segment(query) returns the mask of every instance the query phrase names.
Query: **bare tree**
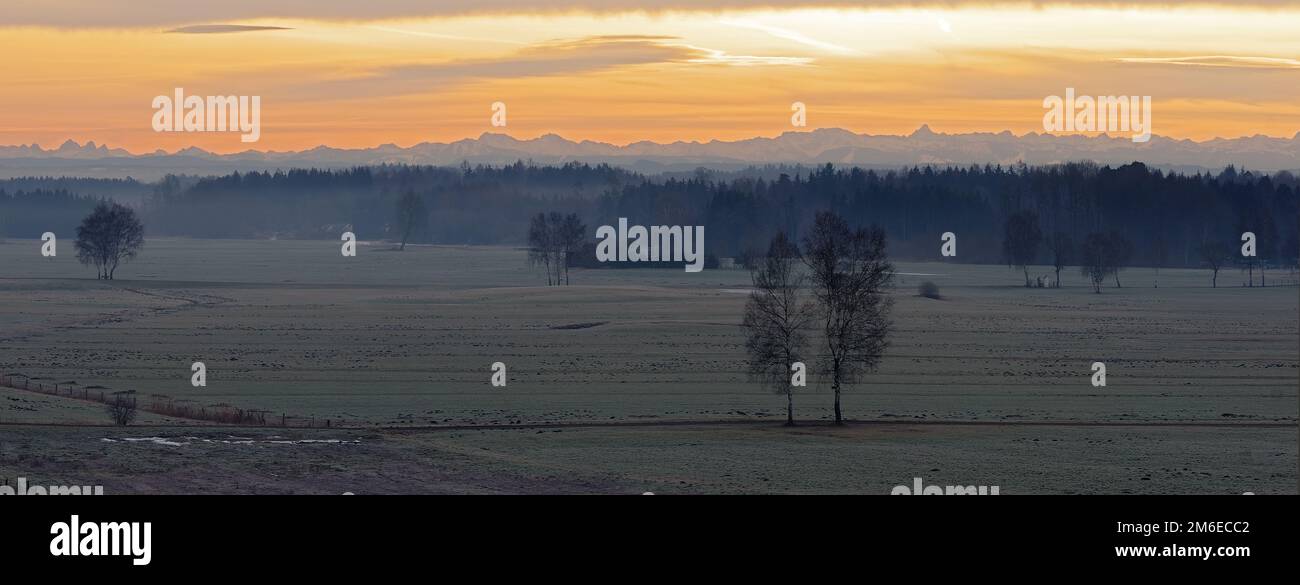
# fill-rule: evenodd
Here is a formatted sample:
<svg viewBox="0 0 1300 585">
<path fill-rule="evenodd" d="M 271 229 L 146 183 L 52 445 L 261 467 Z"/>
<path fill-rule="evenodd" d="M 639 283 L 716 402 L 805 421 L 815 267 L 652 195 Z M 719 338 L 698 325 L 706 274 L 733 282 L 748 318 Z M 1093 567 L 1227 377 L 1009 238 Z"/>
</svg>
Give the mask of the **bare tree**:
<svg viewBox="0 0 1300 585">
<path fill-rule="evenodd" d="M 891 327 L 888 316 L 892 303 L 884 291 L 893 281 L 893 268 L 886 256 L 886 234 L 879 227 L 851 230 L 845 220 L 833 212 L 824 211 L 817 214 L 810 232 L 805 238 L 803 260 L 808 266 L 825 338 L 825 354 L 821 357 L 822 365 L 830 374 L 834 396 L 834 411 L 836 424 L 842 424 L 841 393 L 843 385 L 855 382 L 863 374 L 876 368 L 887 345 L 887 337 Z"/>
<path fill-rule="evenodd" d="M 116 425 L 123 426 L 129 425 L 135 419 L 137 410 L 136 399 L 133 391 L 122 391 L 113 393 L 111 398 L 106 404 L 106 411 Z"/>
<path fill-rule="evenodd" d="M 75 245 L 79 261 L 86 265 L 93 264 L 97 270 L 97 278 L 109 280 L 113 279 L 116 269 L 121 262 L 134 258 L 143 244 L 143 226 L 132 209 L 119 204 L 101 201 L 83 221 L 77 229 L 77 238 Z"/>
<path fill-rule="evenodd" d="M 1155 278 L 1153 282 L 1153 288 L 1158 288 L 1159 271 L 1168 263 L 1168 244 L 1163 231 L 1156 234 L 1152 244 L 1152 261 L 1155 271 Z"/>
<path fill-rule="evenodd" d="M 1112 231 L 1105 236 L 1106 251 L 1105 258 L 1108 264 L 1108 270 L 1114 277 L 1116 288 L 1122 288 L 1119 278 L 1119 272 L 1129 265 L 1134 251 L 1134 246 L 1124 235 L 1117 231 Z"/>
<path fill-rule="evenodd" d="M 1034 262 L 1043 238 L 1037 213 L 1031 210 L 1023 210 L 1010 215 L 1004 229 L 1003 252 L 1009 267 L 1020 267 L 1024 272 L 1026 287 L 1030 287 L 1031 283 L 1027 267 Z"/>
<path fill-rule="evenodd" d="M 407 190 L 397 202 L 396 223 L 400 233 L 400 245 L 399 250 L 403 250 L 413 233 L 426 227 L 428 222 L 428 213 L 422 197 L 417 194 L 412 190 Z"/>
<path fill-rule="evenodd" d="M 546 270 L 548 285 L 569 284 L 569 257 L 581 251 L 585 244 L 587 227 L 576 213 L 562 215 L 557 212 L 539 213 L 531 219 L 528 235 L 529 255 L 529 263 L 534 266 L 541 266 Z"/>
<path fill-rule="evenodd" d="M 561 250 L 565 286 L 570 283 L 569 272 L 570 256 L 581 252 L 585 244 L 587 227 L 576 213 L 571 213 L 564 217 L 558 228 L 558 244 Z"/>
<path fill-rule="evenodd" d="M 1100 294 L 1102 285 L 1109 273 L 1110 263 L 1107 257 L 1109 245 L 1104 234 L 1092 233 L 1087 235 L 1081 247 L 1080 269 L 1082 274 L 1087 278 L 1092 285 L 1095 293 Z"/>
<path fill-rule="evenodd" d="M 1212 271 L 1212 287 L 1217 289 L 1217 276 L 1220 270 L 1231 260 L 1232 254 L 1232 250 L 1230 246 L 1221 242 L 1206 242 L 1201 245 L 1199 252 L 1201 259 Z"/>
<path fill-rule="evenodd" d="M 1054 288 L 1061 288 L 1062 286 L 1060 275 L 1062 269 L 1074 261 L 1074 246 L 1073 241 L 1069 234 L 1062 232 L 1054 232 L 1048 243 L 1048 247 L 1052 255 L 1052 260 L 1055 273 L 1055 281 L 1053 285 Z"/>
<path fill-rule="evenodd" d="M 529 247 L 528 258 L 530 265 L 543 267 L 546 273 L 548 286 L 552 285 L 552 270 L 551 266 L 553 257 L 551 251 L 554 244 L 554 235 L 548 224 L 546 214 L 540 212 L 531 219 L 527 240 Z"/>
<path fill-rule="evenodd" d="M 811 323 L 816 308 L 800 299 L 805 277 L 796 271 L 799 251 L 782 231 L 771 240 L 767 254 L 751 272 L 753 290 L 746 304 L 742 326 L 748 331 L 745 345 L 748 356 L 750 377 L 785 395 L 787 399 L 787 426 L 793 426 L 793 387 L 791 381 L 791 366 L 801 359 L 808 342 L 805 330 Z"/>
</svg>

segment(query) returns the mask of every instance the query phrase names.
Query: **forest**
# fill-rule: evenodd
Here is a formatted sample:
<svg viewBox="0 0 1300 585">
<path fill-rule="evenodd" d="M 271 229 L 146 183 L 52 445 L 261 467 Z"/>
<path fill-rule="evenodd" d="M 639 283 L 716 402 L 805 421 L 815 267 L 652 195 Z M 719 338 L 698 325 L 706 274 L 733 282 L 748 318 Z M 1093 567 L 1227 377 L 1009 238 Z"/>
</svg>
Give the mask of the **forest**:
<svg viewBox="0 0 1300 585">
<path fill-rule="evenodd" d="M 615 224 L 621 216 L 641 225 L 705 225 L 707 253 L 713 257 L 746 257 L 763 252 L 774 232 L 784 231 L 796 240 L 806 233 L 819 211 L 833 211 L 856 225 L 877 225 L 888 234 L 891 257 L 905 260 L 940 259 L 940 235 L 949 231 L 959 236 L 958 263 L 1003 263 L 1005 226 L 1018 213 L 1032 211 L 1046 240 L 1060 232 L 1081 243 L 1090 233 L 1121 233 L 1132 246 L 1132 266 L 1200 266 L 1202 249 L 1207 243 L 1240 245 L 1241 234 L 1249 230 L 1257 235 L 1259 260 L 1276 265 L 1294 265 L 1300 245 L 1297 235 L 1298 193 L 1296 177 L 1290 173 L 1260 174 L 1228 167 L 1218 173 L 1180 174 L 1133 163 L 1115 168 L 1087 163 L 1035 166 L 914 167 L 890 172 L 850 167 L 760 167 L 730 174 L 701 169 L 688 176 L 647 176 L 611 166 L 576 163 L 542 166 L 522 162 L 501 166 L 384 166 L 334 170 L 301 169 L 207 177 L 169 176 L 153 184 L 131 182 L 108 187 L 128 193 L 147 188 L 147 195 L 125 203 L 137 207 L 149 237 L 337 239 L 343 231 L 354 231 L 361 240 L 398 239 L 400 199 L 411 192 L 421 200 L 421 217 L 410 243 L 526 245 L 531 219 L 539 213 L 577 214 L 593 239 L 596 226 Z M 17 179 L 0 185 L 0 237 L 37 238 L 44 232 L 68 233 L 99 199 L 113 197 L 71 179 Z M 1039 261 L 1049 261 L 1048 245 L 1036 251 Z"/>
</svg>

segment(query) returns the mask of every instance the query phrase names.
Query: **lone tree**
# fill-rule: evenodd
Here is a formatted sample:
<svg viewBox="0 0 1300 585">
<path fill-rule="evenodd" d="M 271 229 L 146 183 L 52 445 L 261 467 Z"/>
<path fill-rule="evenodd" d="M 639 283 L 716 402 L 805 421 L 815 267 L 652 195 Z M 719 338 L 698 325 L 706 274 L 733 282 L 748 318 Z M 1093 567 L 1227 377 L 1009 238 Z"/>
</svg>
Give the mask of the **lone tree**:
<svg viewBox="0 0 1300 585">
<path fill-rule="evenodd" d="M 397 202 L 396 217 L 396 225 L 400 234 L 400 243 L 399 250 L 404 250 L 406 245 L 414 233 L 427 227 L 428 221 L 428 212 L 422 197 L 412 190 L 407 190 Z"/>
<path fill-rule="evenodd" d="M 1199 250 L 1200 259 L 1212 270 L 1212 288 L 1217 288 L 1217 276 L 1219 272 L 1232 258 L 1232 248 L 1223 242 L 1207 242 L 1202 244 Z"/>
<path fill-rule="evenodd" d="M 884 292 L 893 280 L 893 268 L 886 256 L 886 234 L 879 227 L 851 230 L 844 219 L 833 212 L 824 211 L 817 214 L 810 232 L 805 238 L 803 260 L 808 267 L 825 339 L 825 354 L 821 356 L 822 366 L 830 374 L 834 399 L 835 424 L 843 424 L 841 405 L 841 391 L 844 384 L 853 383 L 862 375 L 876 368 L 886 347 L 891 324 L 888 317 L 892 301 Z"/>
<path fill-rule="evenodd" d="M 1028 266 L 1033 263 L 1043 238 L 1037 213 L 1031 210 L 1024 210 L 1012 214 L 1007 220 L 1004 231 L 1003 252 L 1010 268 L 1019 267 L 1024 271 L 1026 287 L 1032 287 L 1028 271 Z"/>
<path fill-rule="evenodd" d="M 87 265 L 94 264 L 97 270 L 97 278 L 109 280 L 113 279 L 115 271 L 121 262 L 134 258 L 143 244 L 143 226 L 132 209 L 118 204 L 101 201 L 83 221 L 77 229 L 77 239 L 75 245 L 79 261 Z"/>
<path fill-rule="evenodd" d="M 119 426 L 125 426 L 134 421 L 137 412 L 136 399 L 133 391 L 122 391 L 113 393 L 106 405 L 106 411 L 115 424 Z"/>
<path fill-rule="evenodd" d="M 805 279 L 797 270 L 799 251 L 783 232 L 779 232 L 771 241 L 766 255 L 751 272 L 753 290 L 746 304 L 742 325 L 747 331 L 746 346 L 750 377 L 787 397 L 787 426 L 793 426 L 793 387 L 791 381 L 791 365 L 801 360 L 808 343 L 805 329 L 811 324 L 815 309 L 811 304 L 802 301 L 801 294 Z"/>
<path fill-rule="evenodd" d="M 1074 246 L 1072 238 L 1069 234 L 1062 232 L 1054 232 L 1048 243 L 1048 248 L 1052 255 L 1052 260 L 1055 273 L 1055 281 L 1052 286 L 1057 289 L 1062 287 L 1060 276 L 1061 270 L 1074 261 Z"/>
</svg>

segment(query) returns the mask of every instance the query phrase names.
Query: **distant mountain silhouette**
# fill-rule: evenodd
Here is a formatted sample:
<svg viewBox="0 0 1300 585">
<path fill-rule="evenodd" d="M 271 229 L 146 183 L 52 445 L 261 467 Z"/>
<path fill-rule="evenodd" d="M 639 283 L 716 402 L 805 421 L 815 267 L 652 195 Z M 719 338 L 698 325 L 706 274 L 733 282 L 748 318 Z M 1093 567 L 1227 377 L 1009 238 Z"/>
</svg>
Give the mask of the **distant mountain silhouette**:
<svg viewBox="0 0 1300 585">
<path fill-rule="evenodd" d="M 407 147 L 385 144 L 374 148 L 344 149 L 321 146 L 299 152 L 247 151 L 222 156 L 193 147 L 170 153 L 135 154 L 91 142 L 82 145 L 70 140 L 50 151 L 35 145 L 0 146 L 0 176 L 47 175 L 154 178 L 169 173 L 207 174 L 295 167 L 335 168 L 388 163 L 447 165 L 508 163 L 520 160 L 548 163 L 574 161 L 610 163 L 645 172 L 688 169 L 698 166 L 730 168 L 769 163 L 836 164 L 882 167 L 925 165 L 1013 164 L 1019 162 L 1035 165 L 1086 160 L 1115 165 L 1139 160 L 1152 166 L 1185 171 L 1218 170 L 1229 164 L 1264 171 L 1300 169 L 1300 132 L 1291 138 L 1256 136 L 1198 142 L 1154 136 L 1147 143 L 1133 143 L 1128 136 L 1061 136 L 1033 133 L 1017 136 L 1009 132 L 953 134 L 936 133 L 925 124 L 909 135 L 868 135 L 835 128 L 783 133 L 778 136 L 726 141 L 656 143 L 643 141 L 622 146 L 586 140 L 575 142 L 553 134 L 522 140 L 497 132 L 447 143 L 426 142 Z"/>
</svg>

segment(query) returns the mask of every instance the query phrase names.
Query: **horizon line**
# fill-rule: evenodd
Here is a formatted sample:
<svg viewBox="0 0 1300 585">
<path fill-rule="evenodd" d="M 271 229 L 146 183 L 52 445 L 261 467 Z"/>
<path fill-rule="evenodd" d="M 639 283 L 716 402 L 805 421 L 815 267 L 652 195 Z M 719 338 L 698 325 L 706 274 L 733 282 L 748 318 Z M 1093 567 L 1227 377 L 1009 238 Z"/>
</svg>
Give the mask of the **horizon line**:
<svg viewBox="0 0 1300 585">
<path fill-rule="evenodd" d="M 928 123 L 923 123 L 913 132 L 906 134 L 870 134 L 836 126 L 799 130 L 787 130 L 775 135 L 757 134 L 751 137 L 726 140 L 714 138 L 706 141 L 694 140 L 680 140 L 661 142 L 645 139 L 622 143 L 585 139 L 572 139 L 554 132 L 546 132 L 529 137 L 502 132 L 486 130 L 478 135 L 443 141 L 426 140 L 405 145 L 390 142 L 358 147 L 340 147 L 321 144 L 298 150 L 260 150 L 252 148 L 224 153 L 216 152 L 197 146 L 189 146 L 169 152 L 161 148 L 144 152 L 134 152 L 122 147 L 116 147 L 90 139 L 84 142 L 69 137 L 54 147 L 47 148 L 36 142 L 20 144 L 0 144 L 0 149 L 37 149 L 45 153 L 56 153 L 70 143 L 81 149 L 93 144 L 97 149 L 120 150 L 133 157 L 156 156 L 174 156 L 186 151 L 195 150 L 215 156 L 231 156 L 243 154 L 289 154 L 304 153 L 323 148 L 342 151 L 362 151 L 390 147 L 408 149 L 423 145 L 449 145 L 461 142 L 482 140 L 488 137 L 505 137 L 518 142 L 532 142 L 549 137 L 555 137 L 572 144 L 593 144 L 610 146 L 621 149 L 640 144 L 663 146 L 682 144 L 706 145 L 715 143 L 732 144 L 753 140 L 774 140 L 790 135 L 811 135 L 819 132 L 838 131 L 866 138 L 912 138 L 926 135 L 956 137 L 986 135 L 990 136 L 1009 135 L 1014 138 L 1040 137 L 1124 140 L 1127 135 L 1120 133 L 1096 132 L 1057 133 L 1030 131 L 1019 135 L 1006 128 L 1000 131 L 944 132 L 933 130 Z M 1230 137 L 1217 136 L 1202 140 L 1172 137 L 1153 133 L 1151 139 L 1159 138 L 1175 142 L 1187 142 L 1200 145 L 1218 141 L 1229 141 L 1259 138 L 1282 140 L 1300 140 L 1300 128 L 1291 136 L 1277 136 L 1260 133 Z"/>
</svg>

